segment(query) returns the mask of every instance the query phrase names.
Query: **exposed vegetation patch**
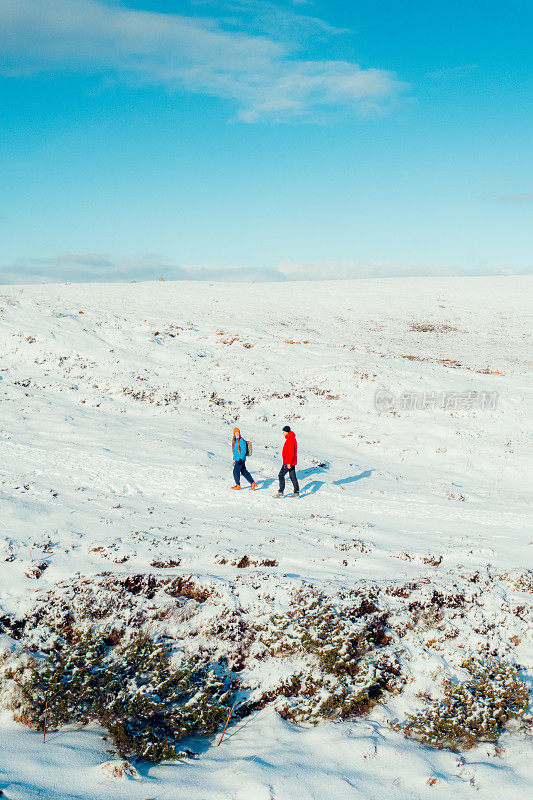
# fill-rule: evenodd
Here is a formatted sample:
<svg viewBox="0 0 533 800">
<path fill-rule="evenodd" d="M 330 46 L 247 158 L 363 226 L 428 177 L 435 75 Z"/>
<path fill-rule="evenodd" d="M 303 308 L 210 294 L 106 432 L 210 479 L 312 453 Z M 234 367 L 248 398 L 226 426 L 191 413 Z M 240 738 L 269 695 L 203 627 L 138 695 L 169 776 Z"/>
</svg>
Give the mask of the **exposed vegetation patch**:
<svg viewBox="0 0 533 800">
<path fill-rule="evenodd" d="M 459 330 L 456 327 L 445 324 L 437 324 L 429 322 L 423 323 L 411 323 L 410 330 L 414 332 L 446 332 L 455 331 Z"/>
<path fill-rule="evenodd" d="M 498 577 L 507 582 L 517 590 L 517 591 L 527 593 L 533 593 L 533 570 L 526 570 L 522 572 L 517 570 L 514 574 L 503 573 Z"/>
<path fill-rule="evenodd" d="M 176 560 L 170 559 L 166 561 L 162 560 L 155 560 L 150 563 L 153 568 L 162 569 L 173 568 L 178 567 L 181 563 L 181 559 Z"/>
<path fill-rule="evenodd" d="M 23 633 L 26 623 L 26 619 L 18 619 L 8 614 L 0 616 L 0 632 L 8 634 L 15 640 L 20 639 Z"/>
<path fill-rule="evenodd" d="M 246 554 L 239 559 L 238 559 L 231 562 L 233 566 L 235 566 L 240 569 L 244 569 L 250 566 L 264 566 L 269 567 L 278 566 L 279 562 L 275 559 L 264 559 L 260 560 L 250 559 Z M 222 564 L 222 561 L 217 562 Z"/>
<path fill-rule="evenodd" d="M 338 606 L 321 594 L 312 594 L 310 600 L 297 603 L 288 615 L 274 615 L 270 626 L 261 633 L 260 640 L 268 647 L 271 657 L 294 660 L 295 672 L 275 689 L 263 695 L 254 707 L 260 707 L 275 699 L 278 711 L 283 717 L 292 721 L 318 722 L 325 719 L 350 717 L 366 713 L 388 693 L 397 690 L 401 687 L 399 663 L 392 653 L 379 652 L 393 641 L 387 630 L 387 615 L 381 612 L 371 599 L 364 598 L 359 602 Z"/>
<path fill-rule="evenodd" d="M 137 401 L 146 402 L 160 406 L 178 405 L 180 402 L 180 394 L 176 391 L 172 391 L 157 395 L 156 391 L 152 390 L 136 389 L 127 386 L 122 388 L 122 394 L 128 396 Z M 98 388 L 97 386 L 92 388 Z"/>
<path fill-rule="evenodd" d="M 402 354 L 398 357 L 411 361 L 433 363 L 437 363 L 452 369 L 462 369 L 475 372 L 480 374 L 497 375 L 502 376 L 506 374 L 502 371 L 491 369 L 488 365 L 484 367 L 478 367 L 468 366 L 456 359 L 426 357 L 415 355 L 408 355 Z M 382 357 L 387 357 L 391 354 L 378 354 Z"/>
<path fill-rule="evenodd" d="M 15 672 L 10 677 L 19 682 L 20 694 L 16 709 L 16 719 L 38 730 L 55 729 L 72 722 L 84 724 L 94 720 L 106 728 L 117 751 L 122 758 L 133 756 L 151 761 L 173 759 L 181 755 L 176 745 L 185 737 L 195 735 L 209 735 L 216 732 L 229 713 L 230 691 L 225 680 L 211 668 L 200 665 L 194 659 L 184 660 L 177 668 L 172 664 L 166 647 L 155 643 L 146 636 L 139 636 L 123 644 L 112 646 L 101 636 L 83 635 L 76 639 L 63 643 L 44 660 L 33 659 L 30 668 L 20 675 Z"/>
<path fill-rule="evenodd" d="M 226 604 L 209 589 L 198 588 L 191 579 L 138 575 L 119 576 L 102 575 L 96 584 L 83 578 L 63 587 L 61 595 L 45 594 L 26 626 L 24 640 L 34 652 L 20 661 L 18 718 L 35 728 L 43 728 L 45 712 L 49 729 L 68 723 L 96 720 L 107 728 L 120 757 L 136 756 L 153 760 L 176 757 L 176 745 L 183 736 L 212 733 L 227 716 L 230 690 L 235 701 L 234 712 L 240 718 L 271 703 L 286 720 L 311 723 L 365 714 L 388 693 L 401 689 L 400 668 L 387 624 L 387 614 L 379 607 L 376 593 L 354 591 L 334 599 L 308 588 L 293 595 L 287 611 L 270 616 Z M 182 656 L 178 668 L 172 665 L 167 647 L 178 647 Z M 132 629 L 143 632 L 132 640 Z M 29 678 L 26 663 L 29 656 L 31 663 Z"/>
<path fill-rule="evenodd" d="M 47 568 L 48 568 L 49 564 L 45 562 L 38 564 L 33 564 L 25 573 L 28 578 L 33 579 L 39 579 Z"/>
<path fill-rule="evenodd" d="M 521 720 L 529 701 L 528 691 L 515 668 L 499 660 L 490 658 L 483 661 L 470 658 L 461 665 L 469 674 L 469 679 L 462 683 L 455 683 L 447 679 L 443 683 L 444 697 L 439 700 L 426 700 L 427 708 L 414 715 L 409 715 L 407 723 L 401 728 L 405 734 L 433 747 L 455 749 L 472 747 L 480 741 L 496 741 L 511 719 Z"/>
<path fill-rule="evenodd" d="M 427 708 L 403 722 L 404 733 L 436 747 L 466 747 L 486 737 L 494 741 L 510 719 L 521 716 L 528 697 L 514 670 L 503 663 L 525 637 L 524 606 L 503 608 L 501 623 L 486 614 L 483 603 L 492 577 L 481 572 L 457 574 L 453 588 L 439 573 L 440 555 L 427 554 L 415 556 L 435 572 L 430 579 L 384 585 L 364 580 L 357 588 L 325 594 L 306 582 L 295 585 L 280 576 L 278 585 L 283 587 L 283 606 L 279 613 L 272 613 L 272 585 L 260 568 L 272 563 L 237 554 L 234 559 L 235 577 L 217 585 L 202 586 L 188 576 L 106 573 L 90 578 L 77 577 L 43 593 L 25 621 L 1 616 L 0 629 L 19 642 L 11 657 L 19 684 L 18 717 L 34 727 L 43 726 L 45 708 L 52 728 L 69 721 L 97 720 L 107 727 L 120 757 L 175 758 L 181 735 L 209 733 L 228 719 L 229 705 L 238 719 L 268 705 L 289 721 L 310 724 L 365 715 L 375 706 L 404 691 L 407 702 L 418 697 L 412 684 L 411 652 L 423 650 L 432 659 L 437 651 L 443 666 L 441 677 L 456 669 L 465 650 L 484 660 L 463 665 L 470 677 L 463 685 L 445 680 L 443 699 L 432 700 L 426 693 Z M 192 713 L 183 723 L 167 721 L 167 712 L 180 721 L 192 702 Z M 107 719 L 102 709 L 114 708 L 117 722 Z M 3 686 L 3 698 L 13 695 L 11 688 Z M 103 689 L 105 702 L 100 701 L 96 684 Z M 222 709 L 222 715 L 206 704 L 211 702 Z M 513 629 L 504 628 L 512 612 Z M 194 687 L 194 694 L 186 695 L 185 687 Z M 170 652 L 180 654 L 174 665 Z"/>
<path fill-rule="evenodd" d="M 120 586 L 132 594 L 140 594 L 151 600 L 160 589 L 171 597 L 193 599 L 199 602 L 205 602 L 213 593 L 212 589 L 199 587 L 189 578 L 178 577 L 174 578 L 159 578 L 153 575 L 138 574 L 129 576 L 124 579 L 109 578 L 104 584 L 106 589 L 113 589 L 115 585 Z"/>
</svg>

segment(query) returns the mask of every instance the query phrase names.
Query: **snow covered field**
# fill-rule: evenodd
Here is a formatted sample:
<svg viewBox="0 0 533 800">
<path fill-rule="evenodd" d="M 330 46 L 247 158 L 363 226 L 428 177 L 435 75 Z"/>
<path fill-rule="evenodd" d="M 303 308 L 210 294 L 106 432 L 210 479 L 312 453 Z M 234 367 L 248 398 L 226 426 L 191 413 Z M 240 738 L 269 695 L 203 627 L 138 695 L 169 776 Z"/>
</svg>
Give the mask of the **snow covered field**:
<svg viewBox="0 0 533 800">
<path fill-rule="evenodd" d="M 393 728 L 422 706 L 422 694 L 438 695 L 443 678 L 465 679 L 461 664 L 470 654 L 494 656 L 517 667 L 531 689 L 531 474 L 527 428 L 532 415 L 530 277 L 397 279 L 275 284 L 159 283 L 0 287 L 0 501 L 0 648 L 7 654 L 44 648 L 55 619 L 92 613 L 116 625 L 170 638 L 187 652 L 200 645 L 214 658 L 226 657 L 255 701 L 293 673 L 291 659 L 275 658 L 250 640 L 249 625 L 293 612 L 292 598 L 318 593 L 341 604 L 351 597 L 368 597 L 387 615 L 388 651 L 401 664 L 403 688 L 359 718 L 300 727 L 279 716 L 273 703 L 232 724 L 220 748 L 197 742 L 201 758 L 163 765 L 136 764 L 139 774 L 118 779 L 107 766 L 109 744 L 95 725 L 42 735 L 15 722 L 6 708 L 0 721 L 0 788 L 7 800 L 116 798 L 132 800 L 275 800 L 465 798 L 525 797 L 531 786 L 527 732 L 522 728 L 460 753 L 426 748 Z M 298 437 L 301 499 L 273 501 L 285 423 L 292 426 Z M 259 490 L 231 492 L 231 434 L 236 421 L 254 448 L 248 464 Z M 164 592 L 170 581 L 182 578 L 179 593 Z"/>
</svg>

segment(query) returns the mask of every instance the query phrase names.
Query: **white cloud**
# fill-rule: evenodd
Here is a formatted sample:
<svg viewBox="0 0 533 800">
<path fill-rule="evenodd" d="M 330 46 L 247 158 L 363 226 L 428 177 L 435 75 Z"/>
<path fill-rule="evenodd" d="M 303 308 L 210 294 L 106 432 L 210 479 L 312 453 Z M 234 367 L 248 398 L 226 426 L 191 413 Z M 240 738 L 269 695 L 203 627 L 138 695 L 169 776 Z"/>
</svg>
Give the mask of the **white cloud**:
<svg viewBox="0 0 533 800">
<path fill-rule="evenodd" d="M 392 262 L 363 262 L 355 260 L 338 261 L 334 260 L 322 260 L 306 262 L 283 261 L 279 263 L 278 270 L 287 280 L 321 280 L 367 278 L 430 276 L 443 276 L 464 275 L 465 271 L 455 267 L 430 264 L 421 266 Z"/>
<path fill-rule="evenodd" d="M 21 284 L 75 282 L 116 282 L 156 280 L 161 277 L 170 280 L 266 281 L 284 280 L 277 270 L 265 267 L 208 265 L 204 266 L 177 266 L 157 255 L 146 255 L 136 258 L 113 259 L 103 254 L 81 253 L 65 253 L 48 258 L 21 259 L 0 269 L 0 284 Z"/>
<path fill-rule="evenodd" d="M 238 118 L 250 122 L 262 119 L 285 120 L 297 117 L 312 117 L 317 111 L 342 106 L 350 106 L 363 111 L 373 107 L 382 107 L 407 86 L 387 70 L 361 67 L 354 62 L 338 60 L 309 60 L 302 57 L 298 39 L 304 29 L 320 30 L 322 36 L 333 35 L 334 30 L 319 20 L 268 4 L 262 25 L 256 24 L 249 33 L 237 28 L 242 15 L 231 18 L 211 18 L 139 11 L 96 0 L 0 0 L 0 74 L 14 76 L 44 71 L 112 71 L 131 80 L 164 85 L 171 89 L 204 93 L 229 99 L 239 104 Z M 273 36 L 274 25 L 265 21 L 273 18 L 280 13 L 280 36 Z M 293 42 L 287 34 L 292 23 L 294 31 Z"/>
<path fill-rule="evenodd" d="M 418 266 L 393 262 L 327 261 L 296 262 L 292 261 L 281 261 L 276 268 L 249 265 L 223 266 L 214 264 L 198 266 L 177 266 L 157 255 L 145 255 L 135 259 L 115 259 L 102 254 L 79 254 L 65 253 L 54 257 L 35 259 L 21 259 L 0 269 L 0 284 L 18 284 L 76 282 L 115 282 L 156 280 L 161 276 L 167 280 L 234 281 L 258 282 L 265 281 L 337 280 L 367 278 L 412 277 L 444 277 L 453 276 L 530 274 L 532 269 L 514 270 L 504 266 L 472 271 L 459 268 L 434 265 Z"/>
<path fill-rule="evenodd" d="M 278 271 L 285 280 L 337 280 L 375 278 L 408 277 L 447 277 L 477 275 L 508 275 L 531 274 L 532 268 L 517 270 L 503 266 L 498 266 L 481 269 L 469 269 L 448 265 L 441 265 L 433 263 L 418 265 L 387 261 L 381 262 L 365 262 L 353 260 L 342 261 L 328 260 L 305 262 L 296 262 L 288 260 L 278 263 Z"/>
</svg>

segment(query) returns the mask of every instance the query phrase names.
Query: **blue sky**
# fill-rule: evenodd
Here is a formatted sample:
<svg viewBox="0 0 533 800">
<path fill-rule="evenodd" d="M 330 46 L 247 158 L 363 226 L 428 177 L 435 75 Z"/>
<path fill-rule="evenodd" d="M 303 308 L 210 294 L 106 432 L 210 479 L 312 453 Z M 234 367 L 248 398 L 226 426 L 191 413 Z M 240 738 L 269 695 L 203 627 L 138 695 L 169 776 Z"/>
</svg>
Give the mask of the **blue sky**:
<svg viewBox="0 0 533 800">
<path fill-rule="evenodd" d="M 531 272 L 533 247 L 533 3 L 529 0 L 448 0 L 442 4 L 419 0 L 281 1 L 189 2 L 158 0 L 0 0 L 0 282 L 43 280 L 102 280 L 195 277 L 310 278 L 378 275 Z"/>
</svg>

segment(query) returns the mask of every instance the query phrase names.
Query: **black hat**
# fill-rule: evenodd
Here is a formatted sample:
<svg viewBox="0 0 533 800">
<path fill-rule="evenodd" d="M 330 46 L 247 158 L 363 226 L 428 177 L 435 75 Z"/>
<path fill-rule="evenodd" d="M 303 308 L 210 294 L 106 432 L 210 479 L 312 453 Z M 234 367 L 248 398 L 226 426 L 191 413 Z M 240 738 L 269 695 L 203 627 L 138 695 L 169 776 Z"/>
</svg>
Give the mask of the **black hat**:
<svg viewBox="0 0 533 800">
<path fill-rule="evenodd" d="M 282 431 L 286 432 L 290 432 L 291 430 L 290 426 L 287 425 L 282 428 Z"/>
</svg>

